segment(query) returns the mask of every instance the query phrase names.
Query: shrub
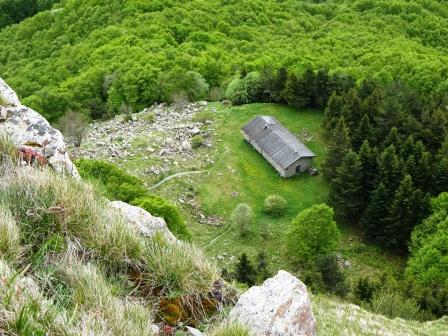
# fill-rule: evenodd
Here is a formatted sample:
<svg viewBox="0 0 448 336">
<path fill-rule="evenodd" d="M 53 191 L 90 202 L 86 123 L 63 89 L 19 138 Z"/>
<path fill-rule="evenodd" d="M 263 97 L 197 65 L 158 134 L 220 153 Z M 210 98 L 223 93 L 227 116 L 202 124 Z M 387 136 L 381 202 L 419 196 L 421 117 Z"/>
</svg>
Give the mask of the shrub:
<svg viewBox="0 0 448 336">
<path fill-rule="evenodd" d="M 338 245 L 340 233 L 333 218 L 335 212 L 331 208 L 324 204 L 317 204 L 301 212 L 292 222 L 288 237 L 288 246 L 290 253 L 300 261 L 309 262 L 315 260 L 317 256 L 332 254 L 334 253 Z"/>
<path fill-rule="evenodd" d="M 234 322 L 231 322 L 224 324 L 216 328 L 209 334 L 207 335 L 212 336 L 252 336 L 253 334 L 249 329 L 249 328 L 239 323 Z"/>
<path fill-rule="evenodd" d="M 180 92 L 175 92 L 171 97 L 171 102 L 176 111 L 180 111 L 186 106 L 188 102 L 188 98 L 187 94 L 183 91 L 178 91 Z"/>
<path fill-rule="evenodd" d="M 254 286 L 257 274 L 257 273 L 252 264 L 245 253 L 243 253 L 240 257 L 236 266 L 235 273 L 235 277 L 238 282 L 246 284 L 249 286 Z"/>
<path fill-rule="evenodd" d="M 189 240 L 191 236 L 182 217 L 178 208 L 171 204 L 167 201 L 159 196 L 152 195 L 148 195 L 133 200 L 131 203 L 144 209 L 150 213 L 154 216 L 161 217 L 165 220 L 170 231 L 178 237 L 182 239 Z"/>
<path fill-rule="evenodd" d="M 237 205 L 237 206 L 234 210 L 231 215 L 231 222 L 237 226 L 242 236 L 246 235 L 248 232 L 250 224 L 254 221 L 253 220 L 254 216 L 252 208 L 249 205 L 244 203 L 241 203 Z"/>
<path fill-rule="evenodd" d="M 166 200 L 161 197 L 150 194 L 147 189 L 143 186 L 143 182 L 138 178 L 129 174 L 112 164 L 104 161 L 99 161 L 82 159 L 75 162 L 82 177 L 92 181 L 99 182 L 100 189 L 104 190 L 107 197 L 113 200 L 120 200 L 143 208 L 154 216 L 162 217 L 166 221 L 169 228 L 178 238 L 185 239 L 189 239 L 190 235 L 183 219 L 177 207 L 171 204 Z"/>
<path fill-rule="evenodd" d="M 224 89 L 221 87 L 212 87 L 210 90 L 208 98 L 209 101 L 214 102 L 220 101 L 224 98 L 225 94 L 225 89 Z"/>
<path fill-rule="evenodd" d="M 354 293 L 355 297 L 361 301 L 366 302 L 370 302 L 378 287 L 378 285 L 372 282 L 367 278 L 360 278 L 356 283 L 354 290 Z"/>
<path fill-rule="evenodd" d="M 280 217 L 285 214 L 285 213 L 287 209 L 287 201 L 283 198 L 281 196 L 275 195 L 269 195 L 264 201 L 264 205 L 263 210 L 265 213 L 270 215 L 274 217 Z"/>
<path fill-rule="evenodd" d="M 87 118 L 81 114 L 73 111 L 69 111 L 61 117 L 57 122 L 56 127 L 63 133 L 67 140 L 73 141 L 73 144 L 78 148 L 81 144 L 87 131 L 88 125 Z"/>
<path fill-rule="evenodd" d="M 331 292 L 337 294 L 342 297 L 346 296 L 348 290 L 347 286 L 345 282 L 345 277 L 343 273 L 340 269 L 335 255 L 327 255 L 325 256 L 321 256 L 316 259 L 316 265 L 318 269 L 322 275 L 322 279 L 327 289 Z"/>
<path fill-rule="evenodd" d="M 387 292 L 383 291 L 375 294 L 372 300 L 371 305 L 372 309 L 375 313 L 384 315 L 390 318 L 397 318 L 397 317 L 405 319 L 414 320 L 418 318 L 419 314 L 419 308 L 415 300 L 403 297 L 397 293 L 393 292 Z"/>
<path fill-rule="evenodd" d="M 150 113 L 146 113 L 141 116 L 141 120 L 145 121 L 149 123 L 153 123 L 155 120 L 155 114 L 152 112 L 148 112 Z"/>
<path fill-rule="evenodd" d="M 249 97 L 246 84 L 244 80 L 240 78 L 235 78 L 235 79 L 231 81 L 226 91 L 226 96 L 233 104 L 237 105 L 241 105 L 249 102 Z"/>
<path fill-rule="evenodd" d="M 196 135 L 191 138 L 191 142 L 192 148 L 194 148 L 196 149 L 204 145 L 204 141 L 205 141 L 203 136 L 201 135 Z"/>
<path fill-rule="evenodd" d="M 208 110 L 204 110 L 195 114 L 192 119 L 192 121 L 197 122 L 205 123 L 207 121 L 213 121 L 215 117 L 213 113 L 212 112 Z"/>
</svg>

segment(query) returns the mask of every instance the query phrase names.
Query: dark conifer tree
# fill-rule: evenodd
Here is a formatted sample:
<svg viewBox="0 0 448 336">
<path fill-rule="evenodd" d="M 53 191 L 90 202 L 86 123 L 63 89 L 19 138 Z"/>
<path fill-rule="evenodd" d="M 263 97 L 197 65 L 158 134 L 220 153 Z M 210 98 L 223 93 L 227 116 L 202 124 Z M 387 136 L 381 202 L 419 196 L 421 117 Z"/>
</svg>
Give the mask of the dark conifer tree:
<svg viewBox="0 0 448 336">
<path fill-rule="evenodd" d="M 419 189 L 415 189 L 410 175 L 405 175 L 393 197 L 390 205 L 386 231 L 387 240 L 385 241 L 385 245 L 389 248 L 403 252 L 406 252 L 411 232 L 415 225 L 421 222 L 427 212 L 427 199 Z"/>
<path fill-rule="evenodd" d="M 336 126 L 339 119 L 342 115 L 342 111 L 344 104 L 343 100 L 341 96 L 335 93 L 333 93 L 329 99 L 328 103 L 325 109 L 324 117 L 322 125 L 328 135 L 332 133 Z"/>
<path fill-rule="evenodd" d="M 345 118 L 348 128 L 353 131 L 359 127 L 363 114 L 362 107 L 362 103 L 358 95 L 356 88 L 349 89 L 343 96 L 344 103 L 344 107 L 342 113 Z"/>
<path fill-rule="evenodd" d="M 442 145 L 441 149 L 437 153 L 435 157 L 434 172 L 434 176 L 432 186 L 433 184 L 433 190 L 434 194 L 439 194 L 439 193 L 448 191 L 448 136 Z"/>
<path fill-rule="evenodd" d="M 362 178 L 361 185 L 362 189 L 363 209 L 367 206 L 370 196 L 375 186 L 375 182 L 377 175 L 377 155 L 376 150 L 371 148 L 369 143 L 366 139 L 361 146 L 359 153 L 359 158 L 361 163 L 362 171 Z"/>
<path fill-rule="evenodd" d="M 378 178 L 380 179 L 377 181 L 383 183 L 387 190 L 393 193 L 398 186 L 399 182 L 402 178 L 403 174 L 402 163 L 396 153 L 395 146 L 390 144 L 381 154 L 378 161 L 378 171 L 379 173 Z"/>
<path fill-rule="evenodd" d="M 389 213 L 388 211 L 389 201 L 389 194 L 386 188 L 382 182 L 377 187 L 373 192 L 368 206 L 363 214 L 361 221 L 365 236 L 370 240 L 376 242 L 384 242 L 386 238 L 385 229 L 388 223 L 387 221 Z"/>
<path fill-rule="evenodd" d="M 316 108 L 323 109 L 327 105 L 331 93 L 330 88 L 330 77 L 326 69 L 322 69 L 317 72 L 314 84 L 313 95 L 313 104 Z"/>
<path fill-rule="evenodd" d="M 401 140 L 399 135 L 398 130 L 396 127 L 392 127 L 387 137 L 384 142 L 383 147 L 386 148 L 392 145 L 394 146 L 397 151 L 400 148 L 401 144 Z"/>
<path fill-rule="evenodd" d="M 360 123 L 358 127 L 354 130 L 352 138 L 352 144 L 354 149 L 356 150 L 360 149 L 361 146 L 366 139 L 369 143 L 373 141 L 373 133 L 369 117 L 366 113 L 362 118 Z"/>
<path fill-rule="evenodd" d="M 243 253 L 239 259 L 239 260 L 236 266 L 236 272 L 235 277 L 238 282 L 247 284 L 248 286 L 252 286 L 255 284 L 256 274 L 254 268 L 245 253 Z"/>
<path fill-rule="evenodd" d="M 346 125 L 343 117 L 340 118 L 336 126 L 331 135 L 327 148 L 327 155 L 325 160 L 322 166 L 323 173 L 325 178 L 329 181 L 336 177 L 336 169 L 340 166 L 343 159 L 348 152 L 351 148 L 351 142 L 348 129 Z"/>
<path fill-rule="evenodd" d="M 334 208 L 336 216 L 346 221 L 354 223 L 358 220 L 363 206 L 362 183 L 362 166 L 358 154 L 350 150 L 344 158 L 341 164 L 337 169 L 336 177 L 330 182 L 330 205 Z"/>
<path fill-rule="evenodd" d="M 312 84 L 307 82 L 308 78 L 300 77 L 293 73 L 289 73 L 285 86 L 283 94 L 284 98 L 288 104 L 299 108 L 304 107 L 310 105 L 311 101 L 310 97 L 312 93 Z"/>
</svg>

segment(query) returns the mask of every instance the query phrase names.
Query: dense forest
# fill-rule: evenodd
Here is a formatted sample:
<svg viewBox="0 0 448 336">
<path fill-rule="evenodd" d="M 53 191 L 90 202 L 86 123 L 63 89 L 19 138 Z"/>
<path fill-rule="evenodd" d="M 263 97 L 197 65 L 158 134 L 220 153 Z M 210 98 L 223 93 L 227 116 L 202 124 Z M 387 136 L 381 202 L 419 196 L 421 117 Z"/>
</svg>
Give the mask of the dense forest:
<svg viewBox="0 0 448 336">
<path fill-rule="evenodd" d="M 284 67 L 290 72 L 303 72 L 305 68 L 319 69 L 324 68 L 333 73 L 349 74 L 357 80 L 370 76 L 384 83 L 399 78 L 421 92 L 445 92 L 448 86 L 447 37 L 448 31 L 448 10 L 442 1 L 431 0 L 399 1 L 362 0 L 352 1 L 276 1 L 247 0 L 177 1 L 70 0 L 62 2 L 63 10 L 42 12 L 18 25 L 7 27 L 0 32 L 0 73 L 19 93 L 24 103 L 42 112 L 53 121 L 69 110 L 81 111 L 94 119 L 116 113 L 124 102 L 138 110 L 157 101 L 168 101 L 181 92 L 191 99 L 203 99 L 211 88 L 213 98 L 221 98 L 221 87 L 225 87 L 235 75 Z"/>
</svg>

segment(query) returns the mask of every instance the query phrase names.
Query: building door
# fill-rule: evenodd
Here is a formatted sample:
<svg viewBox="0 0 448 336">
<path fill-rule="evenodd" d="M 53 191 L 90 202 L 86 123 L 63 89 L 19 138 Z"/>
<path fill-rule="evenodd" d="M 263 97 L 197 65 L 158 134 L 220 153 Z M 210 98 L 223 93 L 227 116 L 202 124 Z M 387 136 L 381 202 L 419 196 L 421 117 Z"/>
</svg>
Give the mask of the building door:
<svg viewBox="0 0 448 336">
<path fill-rule="evenodd" d="M 302 173 L 301 172 L 301 167 L 299 164 L 296 168 L 296 174 Z"/>
</svg>

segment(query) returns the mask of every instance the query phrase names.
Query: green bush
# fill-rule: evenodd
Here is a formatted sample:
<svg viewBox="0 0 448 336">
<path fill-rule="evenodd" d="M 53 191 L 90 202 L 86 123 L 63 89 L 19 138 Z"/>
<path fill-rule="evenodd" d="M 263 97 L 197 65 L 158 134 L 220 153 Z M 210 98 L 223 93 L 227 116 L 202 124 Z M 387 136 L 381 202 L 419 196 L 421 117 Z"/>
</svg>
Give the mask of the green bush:
<svg viewBox="0 0 448 336">
<path fill-rule="evenodd" d="M 401 318 L 405 319 L 414 320 L 418 318 L 419 314 L 419 307 L 416 301 L 413 299 L 406 298 L 395 292 L 386 292 L 382 291 L 375 294 L 372 300 L 371 305 L 372 310 L 376 313 L 384 315 L 390 318 Z"/>
<path fill-rule="evenodd" d="M 269 195 L 264 201 L 263 211 L 267 214 L 268 214 L 274 217 L 280 217 L 286 213 L 287 207 L 287 202 L 285 199 L 278 195 Z"/>
<path fill-rule="evenodd" d="M 205 123 L 207 121 L 213 121 L 215 117 L 213 113 L 212 112 L 208 110 L 204 110 L 195 114 L 192 119 L 192 121 L 197 122 Z"/>
<path fill-rule="evenodd" d="M 158 196 L 152 195 L 149 195 L 132 200 L 131 204 L 138 206 L 144 209 L 150 213 L 154 216 L 161 217 L 165 220 L 171 232 L 181 239 L 189 240 L 191 236 L 182 217 L 178 208 L 171 204 L 166 200 Z"/>
<path fill-rule="evenodd" d="M 327 255 L 325 256 L 321 256 L 316 259 L 316 265 L 318 269 L 322 275 L 322 279 L 326 287 L 329 291 L 338 295 L 342 297 L 345 297 L 348 291 L 347 286 L 345 282 L 345 277 L 338 264 L 337 259 L 335 255 Z"/>
<path fill-rule="evenodd" d="M 239 78 L 235 78 L 234 80 L 230 82 L 226 91 L 226 96 L 233 104 L 238 105 L 244 104 L 249 102 L 249 95 L 247 91 L 247 87 L 245 82 L 244 79 Z"/>
<path fill-rule="evenodd" d="M 196 149 L 204 145 L 204 141 L 205 141 L 203 136 L 201 135 L 196 135 L 191 138 L 191 144 L 192 148 Z"/>
<path fill-rule="evenodd" d="M 254 216 L 252 208 L 247 204 L 243 203 L 241 203 L 237 205 L 237 206 L 233 211 L 230 218 L 231 222 L 236 225 L 240 232 L 241 236 L 243 236 L 247 234 L 248 233 L 250 224 L 253 222 Z"/>
<path fill-rule="evenodd" d="M 333 209 L 324 204 L 317 204 L 301 212 L 292 222 L 288 237 L 288 247 L 290 252 L 298 261 L 309 262 L 313 261 L 319 256 L 333 254 L 338 246 L 340 234 L 335 221 L 333 219 L 334 213 Z"/>
<path fill-rule="evenodd" d="M 166 222 L 173 234 L 182 239 L 190 239 L 190 235 L 183 219 L 177 207 L 176 207 L 163 198 L 149 193 L 140 179 L 127 173 L 116 166 L 110 163 L 103 161 L 82 159 L 75 162 L 81 176 L 85 179 L 98 183 L 100 190 L 103 190 L 108 198 L 112 200 L 120 200 L 143 208 L 155 216 L 162 217 Z"/>
</svg>

